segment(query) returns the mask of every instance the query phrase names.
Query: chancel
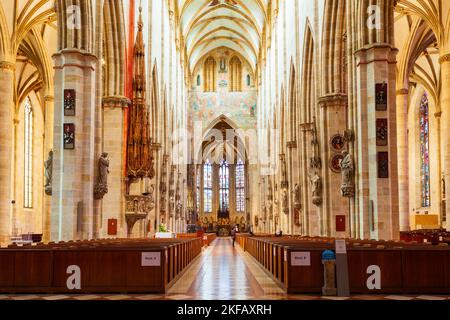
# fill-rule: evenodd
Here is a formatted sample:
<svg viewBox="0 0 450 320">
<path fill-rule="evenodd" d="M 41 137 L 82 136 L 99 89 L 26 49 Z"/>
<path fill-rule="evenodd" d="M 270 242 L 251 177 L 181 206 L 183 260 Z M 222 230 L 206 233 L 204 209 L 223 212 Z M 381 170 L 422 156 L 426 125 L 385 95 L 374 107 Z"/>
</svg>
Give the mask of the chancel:
<svg viewBox="0 0 450 320">
<path fill-rule="evenodd" d="M 348 294 L 393 294 L 441 295 L 450 293 L 450 202 L 446 201 L 450 176 L 450 9 L 448 1 L 427 0 L 1 0 L 0 9 L 0 293 L 61 294 L 153 294 L 162 299 L 181 296 L 194 299 L 280 299 L 305 293 L 318 296 L 339 294 L 341 283 L 348 283 Z M 182 309 L 183 314 L 196 314 L 204 309 Z M 348 268 L 340 269 L 343 260 L 348 261 Z"/>
</svg>

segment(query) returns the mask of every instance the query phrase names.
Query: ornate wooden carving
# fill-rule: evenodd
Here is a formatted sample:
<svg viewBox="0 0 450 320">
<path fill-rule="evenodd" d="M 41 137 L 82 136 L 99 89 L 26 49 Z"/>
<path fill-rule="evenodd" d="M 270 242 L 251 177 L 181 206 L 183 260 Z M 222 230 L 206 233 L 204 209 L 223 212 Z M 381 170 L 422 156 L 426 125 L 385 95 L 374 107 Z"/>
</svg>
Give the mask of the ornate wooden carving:
<svg viewBox="0 0 450 320">
<path fill-rule="evenodd" d="M 146 75 L 145 52 L 145 46 L 143 40 L 143 26 L 142 15 L 140 12 L 138 25 L 138 29 L 134 51 L 133 95 L 132 105 L 130 109 L 128 138 L 127 145 L 127 175 L 131 178 L 141 178 L 148 177 L 151 179 L 155 176 L 152 142 L 150 135 L 150 128 L 148 107 L 146 103 Z"/>
</svg>

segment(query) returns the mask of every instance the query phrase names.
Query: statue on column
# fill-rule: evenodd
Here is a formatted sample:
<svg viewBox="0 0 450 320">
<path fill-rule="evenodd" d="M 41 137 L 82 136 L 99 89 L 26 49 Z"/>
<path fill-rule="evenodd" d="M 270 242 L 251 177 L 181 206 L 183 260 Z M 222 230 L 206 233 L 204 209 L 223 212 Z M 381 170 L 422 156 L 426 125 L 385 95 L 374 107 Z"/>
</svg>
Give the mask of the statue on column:
<svg viewBox="0 0 450 320">
<path fill-rule="evenodd" d="M 299 184 L 295 184 L 294 188 L 293 188 L 292 192 L 294 196 L 294 208 L 298 210 L 302 209 L 301 208 L 301 190 Z"/>
<path fill-rule="evenodd" d="M 344 157 L 342 161 L 341 160 L 342 178 L 341 193 L 343 197 L 350 197 L 348 198 L 354 197 L 355 192 L 354 181 L 354 173 L 355 169 L 354 162 L 352 157 L 349 153 L 348 151 L 345 151 L 342 153 Z"/>
<path fill-rule="evenodd" d="M 108 191 L 108 186 L 107 179 L 109 172 L 109 164 L 108 153 L 104 152 L 103 152 L 98 162 L 98 179 L 97 183 L 94 188 L 94 194 L 96 199 L 98 200 L 103 199 L 104 195 L 109 192 Z"/>
<path fill-rule="evenodd" d="M 316 171 L 314 175 L 310 177 L 310 180 L 312 188 L 312 201 L 314 205 L 319 206 L 322 204 L 322 182 L 320 176 L 319 176 Z"/>
<path fill-rule="evenodd" d="M 54 151 L 50 150 L 48 155 L 48 159 L 44 162 L 45 172 L 45 180 L 46 178 L 44 189 L 45 187 L 45 193 L 50 196 L 52 195 L 52 181 L 53 161 L 53 152 Z"/>
<path fill-rule="evenodd" d="M 288 193 L 287 189 L 283 189 L 282 192 L 282 209 L 285 214 L 288 214 L 289 212 Z"/>
</svg>

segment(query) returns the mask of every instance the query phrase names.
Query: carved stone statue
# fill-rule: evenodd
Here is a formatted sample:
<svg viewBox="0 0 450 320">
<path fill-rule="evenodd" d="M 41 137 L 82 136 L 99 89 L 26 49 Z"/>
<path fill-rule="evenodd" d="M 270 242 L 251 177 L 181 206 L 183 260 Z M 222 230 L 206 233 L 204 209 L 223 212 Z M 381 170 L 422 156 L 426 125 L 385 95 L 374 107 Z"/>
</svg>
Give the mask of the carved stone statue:
<svg viewBox="0 0 450 320">
<path fill-rule="evenodd" d="M 314 205 L 319 206 L 322 204 L 322 182 L 320 176 L 316 172 L 312 177 L 311 175 L 310 179 L 312 190 L 312 201 Z"/>
<path fill-rule="evenodd" d="M 342 161 L 341 160 L 342 177 L 341 194 L 345 197 L 353 197 L 355 193 L 354 182 L 354 172 L 355 168 L 352 156 L 346 151 L 342 153 L 344 157 Z"/>
<path fill-rule="evenodd" d="M 48 159 L 44 162 L 45 172 L 45 180 L 46 178 L 45 185 L 45 193 L 48 195 L 52 195 L 52 181 L 53 161 L 53 151 L 51 150 L 48 155 Z"/>
<path fill-rule="evenodd" d="M 107 179 L 109 172 L 109 164 L 108 153 L 103 152 L 98 162 L 98 179 L 97 183 L 94 188 L 94 194 L 96 199 L 102 199 L 107 192 L 108 194 L 108 186 Z"/>
<path fill-rule="evenodd" d="M 299 184 L 295 184 L 294 188 L 293 188 L 292 192 L 294 196 L 294 208 L 298 210 L 302 209 L 301 208 L 301 192 Z"/>
<path fill-rule="evenodd" d="M 289 212 L 289 206 L 288 193 L 287 189 L 283 189 L 281 198 L 282 200 L 282 209 L 285 214 L 288 214 Z"/>
</svg>

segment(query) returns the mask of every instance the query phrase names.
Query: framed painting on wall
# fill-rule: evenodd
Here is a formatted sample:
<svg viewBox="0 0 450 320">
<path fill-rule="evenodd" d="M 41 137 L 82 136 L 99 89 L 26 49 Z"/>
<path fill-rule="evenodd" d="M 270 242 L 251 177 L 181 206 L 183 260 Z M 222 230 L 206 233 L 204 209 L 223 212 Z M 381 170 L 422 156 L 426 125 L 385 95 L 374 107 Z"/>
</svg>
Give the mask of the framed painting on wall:
<svg viewBox="0 0 450 320">
<path fill-rule="evenodd" d="M 64 92 L 64 116 L 75 116 L 76 104 L 76 94 L 75 90 L 71 89 L 65 89 Z"/>
<path fill-rule="evenodd" d="M 375 97 L 376 111 L 387 111 L 388 103 L 388 99 L 387 84 L 385 83 L 377 83 L 376 86 L 375 93 Z"/>
<path fill-rule="evenodd" d="M 67 150 L 75 149 L 75 124 L 71 123 L 66 123 L 65 125 L 64 123 L 63 134 L 64 149 L 69 149 Z"/>
<path fill-rule="evenodd" d="M 388 144 L 388 120 L 386 119 L 377 119 L 376 122 L 376 145 L 379 146 L 387 146 Z"/>
<path fill-rule="evenodd" d="M 388 152 L 379 152 L 377 157 L 378 171 L 378 178 L 382 179 L 389 178 L 389 159 Z"/>
</svg>

